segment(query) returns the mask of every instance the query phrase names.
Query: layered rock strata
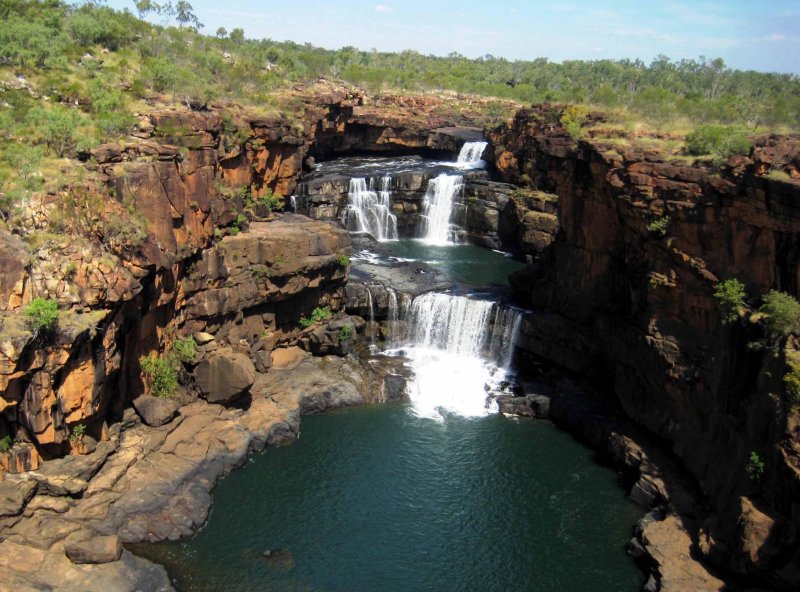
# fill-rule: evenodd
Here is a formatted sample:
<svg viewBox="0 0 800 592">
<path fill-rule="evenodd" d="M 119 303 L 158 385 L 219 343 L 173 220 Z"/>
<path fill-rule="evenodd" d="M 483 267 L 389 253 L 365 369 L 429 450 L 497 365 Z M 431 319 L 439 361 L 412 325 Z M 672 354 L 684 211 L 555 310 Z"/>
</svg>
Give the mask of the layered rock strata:
<svg viewBox="0 0 800 592">
<path fill-rule="evenodd" d="M 644 152 L 597 139 L 575 142 L 544 109 L 520 111 L 511 124 L 492 133 L 497 168 L 506 179 L 558 194 L 560 232 L 542 261 L 512 280 L 523 301 L 548 312 L 528 316 L 522 328 L 522 348 L 572 371 L 605 382 L 627 416 L 666 443 L 697 482 L 710 504 L 701 526 L 691 531 L 693 552 L 734 573 L 784 589 L 800 586 L 800 548 L 796 537 L 800 483 L 797 409 L 788 401 L 781 378 L 786 371 L 782 355 L 749 350 L 746 343 L 759 338 L 758 326 L 723 326 L 714 292 L 717 282 L 734 277 L 744 282 L 752 299 L 774 289 L 800 294 L 800 187 L 796 182 L 763 176 L 773 166 L 780 171 L 786 163 L 774 156 L 798 151 L 796 139 L 759 138 L 751 157 L 734 157 L 716 169 L 702 163 L 691 165 L 658 152 Z M 764 477 L 754 481 L 747 469 L 753 451 L 765 462 Z"/>
</svg>

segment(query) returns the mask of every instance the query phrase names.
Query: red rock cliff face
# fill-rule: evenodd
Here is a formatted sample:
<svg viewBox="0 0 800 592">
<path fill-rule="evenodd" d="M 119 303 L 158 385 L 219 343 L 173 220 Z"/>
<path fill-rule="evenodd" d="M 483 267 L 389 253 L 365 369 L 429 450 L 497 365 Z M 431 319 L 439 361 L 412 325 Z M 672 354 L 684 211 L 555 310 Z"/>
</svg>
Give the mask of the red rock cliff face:
<svg viewBox="0 0 800 592">
<path fill-rule="evenodd" d="M 151 352 L 165 353 L 176 338 L 201 332 L 216 338 L 200 347 L 198 364 L 208 355 L 225 363 L 245 359 L 243 375 L 249 375 L 251 366 L 263 372 L 270 365 L 269 352 L 276 344 L 297 340 L 297 319 L 319 305 L 340 307 L 346 271 L 336 260 L 350 246 L 347 233 L 300 217 L 272 222 L 265 207 L 252 202 L 269 191 L 286 197 L 294 191 L 309 153 L 328 155 L 351 151 L 393 152 L 414 149 L 457 151 L 460 141 L 447 126 L 471 124 L 478 112 L 443 117 L 440 99 L 391 97 L 368 100 L 356 91 L 324 82 L 295 90 L 296 116 L 256 116 L 234 106 L 200 112 L 168 107 L 141 118 L 130 142 L 99 146 L 86 161 L 88 181 L 56 195 L 42 195 L 29 213 L 29 229 L 50 231 L 60 219 L 59 235 L 34 248 L 4 230 L 0 232 L 0 437 L 13 436 L 17 443 L 10 452 L 0 454 L 0 465 L 13 472 L 35 467 L 39 456 L 59 456 L 72 448 L 69 437 L 73 428 L 84 423 L 89 435 L 101 439 L 125 406 L 144 390 L 138 358 Z M 20 311 L 36 296 L 58 301 L 60 312 L 58 331 L 45 339 L 32 331 Z M 247 218 L 261 220 L 248 229 Z"/>
<path fill-rule="evenodd" d="M 798 138 L 758 140 L 753 159 L 735 157 L 717 173 L 705 167 L 666 161 L 663 155 L 618 148 L 595 140 L 575 142 L 556 124 L 547 124 L 543 111 L 522 110 L 511 124 L 492 133 L 497 169 L 511 182 L 527 175 L 536 188 L 558 194 L 560 231 L 543 264 L 515 279 L 516 288 L 533 305 L 557 314 L 534 315 L 523 329 L 523 347 L 581 373 L 589 373 L 607 382 L 627 415 L 667 442 L 709 497 L 712 511 L 695 543 L 711 559 L 736 572 L 767 579 L 775 586 L 791 589 L 800 583 L 796 532 L 800 522 L 800 472 L 798 468 L 798 414 L 786 401 L 781 378 L 786 370 L 781 357 L 747 351 L 746 343 L 755 338 L 752 329 L 723 327 L 713 292 L 718 281 L 735 277 L 743 281 L 754 298 L 774 288 L 798 295 L 800 284 L 800 184 L 759 176 L 773 164 L 789 165 L 798 152 Z M 761 484 L 749 480 L 746 469 L 751 450 L 757 452 L 767 464 Z"/>
</svg>

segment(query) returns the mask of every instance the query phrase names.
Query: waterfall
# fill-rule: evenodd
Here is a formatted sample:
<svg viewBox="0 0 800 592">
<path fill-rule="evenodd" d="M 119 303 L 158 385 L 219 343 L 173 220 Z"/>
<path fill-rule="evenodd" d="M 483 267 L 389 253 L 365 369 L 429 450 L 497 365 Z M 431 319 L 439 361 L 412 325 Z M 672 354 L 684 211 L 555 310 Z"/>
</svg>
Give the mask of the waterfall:
<svg viewBox="0 0 800 592">
<path fill-rule="evenodd" d="M 397 295 L 394 289 L 387 287 L 388 313 L 388 326 L 387 328 L 390 344 L 395 341 L 399 327 L 398 325 L 399 317 L 399 309 Z"/>
<path fill-rule="evenodd" d="M 488 143 L 484 141 L 478 142 L 465 142 L 461 148 L 457 158 L 456 165 L 463 168 L 475 168 L 484 164 L 481 157 Z"/>
<path fill-rule="evenodd" d="M 370 342 L 370 346 L 373 346 L 375 342 L 375 324 L 374 307 L 374 303 L 372 295 L 368 285 L 365 284 L 365 288 L 367 293 L 367 299 L 369 311 L 369 320 Z"/>
<path fill-rule="evenodd" d="M 349 183 L 348 198 L 348 204 L 345 214 L 348 229 L 357 232 L 367 233 L 380 241 L 397 239 L 397 218 L 391 211 L 391 177 L 387 175 L 380 178 L 380 188 L 375 190 L 375 180 L 371 178 L 368 186 L 365 178 L 351 178 Z"/>
<path fill-rule="evenodd" d="M 450 219 L 454 197 L 463 190 L 463 176 L 441 174 L 430 180 L 423 201 L 423 213 L 420 217 L 420 234 L 422 239 L 429 244 L 438 245 L 448 244 L 450 235 Z"/>
<path fill-rule="evenodd" d="M 438 293 L 429 293 L 418 297 L 412 302 L 408 317 L 410 327 L 409 346 L 404 349 L 414 372 L 414 378 L 409 382 L 408 391 L 416 413 L 424 417 L 441 418 L 441 409 L 464 416 L 480 416 L 491 412 L 491 402 L 487 396 L 487 390 L 505 380 L 522 314 L 520 311 L 489 301 Z"/>
<path fill-rule="evenodd" d="M 292 210 L 292 212 L 297 212 L 297 205 L 296 196 L 294 195 L 290 195 L 290 206 Z"/>
</svg>

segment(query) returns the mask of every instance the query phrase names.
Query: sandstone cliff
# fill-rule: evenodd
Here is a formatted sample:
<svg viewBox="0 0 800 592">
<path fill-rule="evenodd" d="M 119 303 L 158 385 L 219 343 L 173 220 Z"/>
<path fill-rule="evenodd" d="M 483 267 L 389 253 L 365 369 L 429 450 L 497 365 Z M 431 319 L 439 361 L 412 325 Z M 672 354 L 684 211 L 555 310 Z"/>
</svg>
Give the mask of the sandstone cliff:
<svg viewBox="0 0 800 592">
<path fill-rule="evenodd" d="M 758 138 L 752 158 L 735 157 L 717 168 L 597 139 L 576 141 L 565 133 L 548 107 L 520 111 L 514 121 L 492 133 L 497 168 L 507 181 L 522 182 L 558 195 L 560 232 L 542 262 L 512 280 L 523 301 L 551 312 L 531 316 L 523 329 L 523 348 L 573 371 L 602 380 L 629 418 L 664 440 L 696 480 L 709 501 L 709 512 L 698 509 L 693 531 L 695 550 L 728 570 L 790 590 L 800 584 L 797 528 L 800 524 L 800 480 L 798 410 L 790 405 L 781 379 L 786 370 L 782 355 L 748 350 L 747 343 L 758 338 L 758 326 L 723 327 L 714 291 L 717 282 L 736 277 L 745 283 L 752 299 L 774 288 L 796 295 L 800 292 L 800 184 L 788 177 L 797 170 L 798 138 Z M 752 480 L 746 470 L 752 451 L 766 462 L 762 480 Z M 771 169 L 788 172 L 780 178 L 763 175 Z"/>
</svg>

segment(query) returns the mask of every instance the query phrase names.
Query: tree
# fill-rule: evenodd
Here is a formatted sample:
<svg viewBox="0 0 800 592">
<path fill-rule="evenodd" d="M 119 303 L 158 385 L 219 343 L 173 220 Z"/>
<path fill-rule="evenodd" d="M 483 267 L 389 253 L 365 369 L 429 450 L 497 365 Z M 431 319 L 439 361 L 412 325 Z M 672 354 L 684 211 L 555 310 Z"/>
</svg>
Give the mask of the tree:
<svg viewBox="0 0 800 592">
<path fill-rule="evenodd" d="M 190 3 L 184 0 L 179 0 L 175 6 L 175 11 L 176 19 L 180 26 L 194 25 L 198 30 L 204 26 L 199 20 L 193 12 L 193 8 Z"/>
<path fill-rule="evenodd" d="M 215 33 L 217 37 L 221 39 L 225 38 L 228 34 L 226 29 L 223 27 L 219 27 Z"/>
<path fill-rule="evenodd" d="M 78 143 L 79 135 L 78 128 L 85 123 L 81 113 L 75 109 L 58 106 L 54 106 L 50 110 L 37 107 L 30 110 L 27 117 L 27 122 L 34 126 L 41 140 L 46 146 L 48 151 L 62 158 L 69 152 L 75 149 Z"/>
</svg>

